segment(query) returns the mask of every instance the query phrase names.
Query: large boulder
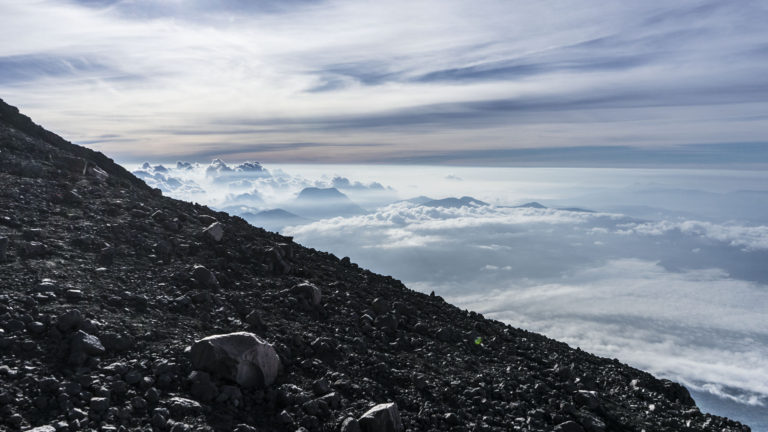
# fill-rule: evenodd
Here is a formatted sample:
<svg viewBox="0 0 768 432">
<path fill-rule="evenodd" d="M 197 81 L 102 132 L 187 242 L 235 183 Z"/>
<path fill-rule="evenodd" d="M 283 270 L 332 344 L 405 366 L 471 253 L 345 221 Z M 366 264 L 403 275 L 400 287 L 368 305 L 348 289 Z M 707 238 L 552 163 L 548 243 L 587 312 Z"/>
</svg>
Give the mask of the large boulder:
<svg viewBox="0 0 768 432">
<path fill-rule="evenodd" d="M 98 356 L 103 355 L 106 351 L 103 345 L 98 337 L 87 333 L 79 329 L 73 336 L 71 341 L 69 363 L 73 365 L 82 365 L 87 360 L 89 356 Z"/>
<path fill-rule="evenodd" d="M 315 285 L 307 282 L 293 286 L 291 290 L 294 295 L 298 297 L 303 298 L 312 306 L 318 306 L 321 301 L 321 292 L 319 288 Z"/>
<path fill-rule="evenodd" d="M 195 265 L 192 272 L 192 276 L 199 285 L 203 288 L 211 290 L 217 290 L 221 287 L 217 279 L 213 273 L 205 267 L 201 265 Z"/>
<path fill-rule="evenodd" d="M 366 412 L 358 421 L 362 432 L 402 432 L 404 429 L 396 403 L 383 403 L 375 406 Z"/>
<path fill-rule="evenodd" d="M 222 224 L 219 222 L 214 222 L 203 231 L 209 238 L 215 242 L 220 242 L 224 235 L 224 230 Z"/>
<path fill-rule="evenodd" d="M 56 322 L 56 326 L 60 331 L 67 332 L 75 329 L 81 325 L 84 321 L 82 314 L 79 310 L 75 309 L 73 310 L 69 310 L 63 313 L 57 317 Z"/>
<path fill-rule="evenodd" d="M 194 369 L 203 370 L 218 376 L 235 382 L 244 387 L 265 387 L 271 385 L 277 376 L 280 364 L 279 358 L 273 346 L 252 333 L 244 332 L 209 336 L 196 342 L 191 349 L 191 361 Z"/>
</svg>

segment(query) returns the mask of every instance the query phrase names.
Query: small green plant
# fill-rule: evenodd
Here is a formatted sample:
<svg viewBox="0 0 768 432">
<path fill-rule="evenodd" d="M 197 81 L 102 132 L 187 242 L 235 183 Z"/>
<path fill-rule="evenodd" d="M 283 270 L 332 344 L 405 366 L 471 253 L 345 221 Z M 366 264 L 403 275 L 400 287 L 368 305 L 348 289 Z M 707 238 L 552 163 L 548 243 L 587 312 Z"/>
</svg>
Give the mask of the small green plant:
<svg viewBox="0 0 768 432">
<path fill-rule="evenodd" d="M 483 340 L 482 337 L 478 336 L 474 341 L 475 344 L 478 345 L 482 345 Z"/>
</svg>

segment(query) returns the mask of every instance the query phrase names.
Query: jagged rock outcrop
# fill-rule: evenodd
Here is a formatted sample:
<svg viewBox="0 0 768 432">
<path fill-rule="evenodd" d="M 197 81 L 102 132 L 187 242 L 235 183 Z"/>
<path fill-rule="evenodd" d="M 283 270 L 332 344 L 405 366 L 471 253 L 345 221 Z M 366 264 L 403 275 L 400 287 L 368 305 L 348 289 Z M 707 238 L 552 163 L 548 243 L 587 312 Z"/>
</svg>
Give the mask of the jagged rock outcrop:
<svg viewBox="0 0 768 432">
<path fill-rule="evenodd" d="M 101 154 L 71 144 L 36 125 L 0 101 L 0 240 L 5 260 L 0 259 L 0 430 L 21 430 L 290 431 L 357 431 L 368 427 L 365 413 L 378 404 L 394 403 L 405 431 L 749 431 L 746 425 L 700 412 L 685 388 L 615 361 L 597 357 L 548 338 L 452 306 L 439 297 L 413 292 L 394 279 L 361 269 L 351 261 L 295 244 L 291 239 L 250 225 L 242 219 L 201 206 L 166 198 Z M 244 360 L 253 363 L 251 356 L 213 343 L 187 349 L 208 337 L 244 332 L 270 344 L 283 369 L 275 377 L 272 366 L 261 366 L 266 386 L 252 385 L 237 374 Z M 218 241 L 203 231 L 218 222 L 224 233 Z M 395 413 L 389 414 L 396 431 Z"/>
</svg>

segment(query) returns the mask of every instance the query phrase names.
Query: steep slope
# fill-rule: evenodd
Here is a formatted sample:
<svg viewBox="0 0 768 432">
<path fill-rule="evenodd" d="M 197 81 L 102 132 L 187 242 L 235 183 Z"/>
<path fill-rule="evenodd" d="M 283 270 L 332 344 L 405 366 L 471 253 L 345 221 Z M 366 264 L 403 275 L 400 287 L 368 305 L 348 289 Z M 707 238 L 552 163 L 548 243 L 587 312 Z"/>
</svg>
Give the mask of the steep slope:
<svg viewBox="0 0 768 432">
<path fill-rule="evenodd" d="M 363 416 L 374 404 L 394 402 L 405 429 L 412 431 L 642 431 L 748 431 L 748 426 L 699 412 L 684 387 L 611 360 L 600 358 L 538 335 L 456 308 L 438 297 L 413 292 L 397 281 L 359 268 L 348 259 L 299 246 L 286 238 L 251 226 L 242 219 L 162 196 L 102 155 L 68 143 L 38 127 L 0 101 L 0 329 L 0 429 L 51 431 L 102 430 L 399 431 L 398 421 L 376 423 L 375 414 Z M 236 360 L 211 369 L 199 365 L 215 357 L 228 355 L 223 351 L 202 352 L 194 342 L 208 336 L 248 331 L 273 344 L 281 365 L 276 380 L 265 387 L 248 385 L 269 382 L 266 366 L 257 374 L 231 379 Z M 250 372 L 260 360 L 253 357 L 243 363 Z"/>
</svg>

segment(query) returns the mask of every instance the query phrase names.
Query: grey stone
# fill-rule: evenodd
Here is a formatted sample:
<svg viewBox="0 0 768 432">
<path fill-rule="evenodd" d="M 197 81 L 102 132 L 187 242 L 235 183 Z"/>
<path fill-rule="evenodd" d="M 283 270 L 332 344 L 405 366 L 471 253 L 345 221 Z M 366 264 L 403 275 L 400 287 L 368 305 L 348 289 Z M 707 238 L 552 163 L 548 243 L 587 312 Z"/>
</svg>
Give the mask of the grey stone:
<svg viewBox="0 0 768 432">
<path fill-rule="evenodd" d="M 70 310 L 58 316 L 56 322 L 56 326 L 59 330 L 64 331 L 69 331 L 74 329 L 78 327 L 83 321 L 83 317 L 80 311 L 76 309 Z"/>
<path fill-rule="evenodd" d="M 208 215 L 200 215 L 196 217 L 202 224 L 206 224 L 209 225 L 214 223 L 218 221 L 215 217 Z"/>
<path fill-rule="evenodd" d="M 23 251 L 25 256 L 30 257 L 38 257 L 46 254 L 48 250 L 47 246 L 40 242 L 34 241 L 29 242 L 25 242 L 22 246 Z"/>
<path fill-rule="evenodd" d="M 69 360 L 70 364 L 81 365 L 87 360 L 88 356 L 98 356 L 104 354 L 106 351 L 98 337 L 87 333 L 79 329 L 73 336 L 70 347 L 70 355 Z"/>
<path fill-rule="evenodd" d="M 12 319 L 6 322 L 5 322 L 3 326 L 6 331 L 10 333 L 18 332 L 23 330 L 24 328 L 25 330 L 25 325 L 23 321 L 16 319 Z"/>
<path fill-rule="evenodd" d="M 198 283 L 202 287 L 207 289 L 216 290 L 220 288 L 219 282 L 213 273 L 202 265 L 195 265 L 192 272 L 192 276 Z"/>
<path fill-rule="evenodd" d="M 32 334 L 39 335 L 45 332 L 46 328 L 45 324 L 41 322 L 37 321 L 29 322 L 26 326 L 28 331 Z"/>
<path fill-rule="evenodd" d="M 140 411 L 144 411 L 148 408 L 148 403 L 146 399 L 142 397 L 138 396 L 136 396 L 131 399 L 131 406 L 135 409 Z"/>
<path fill-rule="evenodd" d="M 404 429 L 396 403 L 383 403 L 375 406 L 369 410 L 358 419 L 360 426 L 362 432 L 402 432 Z"/>
<path fill-rule="evenodd" d="M 581 424 L 587 432 L 602 432 L 606 430 L 606 425 L 602 419 L 591 413 L 579 411 L 578 415 L 578 419 Z"/>
<path fill-rule="evenodd" d="M 170 429 L 170 432 L 188 432 L 191 430 L 191 426 L 185 423 L 179 422 L 173 424 Z"/>
<path fill-rule="evenodd" d="M 82 291 L 78 289 L 69 289 L 65 291 L 64 296 L 67 300 L 74 302 L 84 299 L 84 295 Z"/>
<path fill-rule="evenodd" d="M 311 400 L 306 402 L 302 404 L 302 409 L 308 414 L 312 416 L 317 416 L 320 414 L 321 410 L 319 403 L 319 401 L 315 399 L 316 400 Z"/>
<path fill-rule="evenodd" d="M 36 287 L 34 291 L 36 292 L 49 293 L 58 292 L 60 288 L 57 283 L 53 280 L 48 278 L 44 278 Z"/>
<path fill-rule="evenodd" d="M 288 274 L 292 271 L 293 267 L 287 260 L 285 257 L 285 253 L 280 247 L 269 247 L 265 249 L 265 261 L 269 266 L 272 272 L 279 274 Z"/>
<path fill-rule="evenodd" d="M 378 297 L 373 300 L 371 304 L 372 308 L 376 314 L 384 314 L 390 310 L 390 306 L 389 302 L 382 298 Z"/>
<path fill-rule="evenodd" d="M 75 382 L 66 382 L 62 387 L 64 393 L 70 396 L 74 396 L 78 394 L 82 391 L 82 387 L 79 383 Z"/>
<path fill-rule="evenodd" d="M 197 402 L 186 398 L 178 397 L 174 397 L 168 400 L 168 404 L 170 411 L 171 415 L 175 418 L 182 418 L 188 415 L 197 413 L 202 411 L 202 406 Z"/>
<path fill-rule="evenodd" d="M 331 392 L 330 383 L 325 379 L 320 379 L 313 382 L 312 387 L 314 394 L 318 396 L 322 396 L 326 394 Z"/>
<path fill-rule="evenodd" d="M 335 392 L 331 392 L 317 399 L 324 402 L 333 409 L 337 409 L 340 405 L 341 401 L 341 396 Z"/>
<path fill-rule="evenodd" d="M 72 342 L 73 349 L 82 349 L 87 355 L 100 355 L 105 353 L 106 351 L 98 337 L 87 333 L 81 330 L 80 330 L 75 333 Z"/>
<path fill-rule="evenodd" d="M 101 342 L 107 350 L 113 352 L 118 352 L 127 350 L 133 347 L 134 343 L 134 339 L 130 335 L 111 332 L 104 332 L 100 337 Z"/>
<path fill-rule="evenodd" d="M 294 418 L 288 411 L 284 410 L 282 410 L 278 417 L 283 424 L 288 425 L 293 424 L 294 422 Z"/>
<path fill-rule="evenodd" d="M 554 430 L 557 432 L 585 432 L 581 425 L 573 421 L 566 421 L 555 426 Z"/>
<path fill-rule="evenodd" d="M 295 295 L 302 298 L 306 299 L 311 305 L 316 306 L 320 305 L 321 299 L 321 292 L 319 288 L 315 285 L 307 282 L 292 286 L 291 292 Z"/>
<path fill-rule="evenodd" d="M 600 406 L 600 401 L 595 391 L 581 390 L 574 393 L 573 398 L 575 403 L 579 405 L 584 406 L 591 410 L 596 408 Z"/>
<path fill-rule="evenodd" d="M 98 264 L 106 267 L 113 264 L 116 253 L 116 251 L 114 247 L 110 245 L 107 245 L 101 249 L 100 248 L 99 256 L 97 260 Z"/>
<path fill-rule="evenodd" d="M 94 411 L 98 413 L 104 412 L 108 409 L 110 405 L 109 403 L 109 399 L 102 397 L 94 397 L 90 399 L 90 408 Z"/>
<path fill-rule="evenodd" d="M 193 368 L 206 371 L 235 382 L 244 387 L 265 387 L 271 385 L 277 376 L 280 364 L 279 358 L 273 346 L 252 333 L 244 332 L 209 336 L 196 342 L 191 349 L 191 360 Z"/>
<path fill-rule="evenodd" d="M 209 238 L 215 242 L 219 242 L 223 239 L 224 233 L 223 225 L 219 222 L 214 222 L 203 231 Z"/>
</svg>

